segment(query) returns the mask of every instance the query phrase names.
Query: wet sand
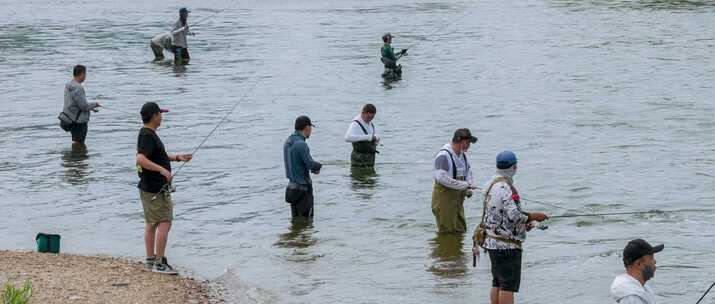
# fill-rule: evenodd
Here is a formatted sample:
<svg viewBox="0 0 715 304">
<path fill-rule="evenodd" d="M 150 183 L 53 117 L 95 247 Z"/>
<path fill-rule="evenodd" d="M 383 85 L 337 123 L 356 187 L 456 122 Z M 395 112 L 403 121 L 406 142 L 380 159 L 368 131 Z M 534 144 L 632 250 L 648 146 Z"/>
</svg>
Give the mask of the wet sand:
<svg viewBox="0 0 715 304">
<path fill-rule="evenodd" d="M 126 259 L 102 256 L 85 256 L 66 254 L 50 254 L 30 252 L 0 251 L 0 282 L 9 281 L 19 288 L 29 278 L 33 288 L 31 303 L 175 303 L 187 303 L 206 304 L 223 302 L 217 289 L 208 282 L 181 276 L 172 276 L 148 272 L 143 269 L 143 263 Z"/>
</svg>

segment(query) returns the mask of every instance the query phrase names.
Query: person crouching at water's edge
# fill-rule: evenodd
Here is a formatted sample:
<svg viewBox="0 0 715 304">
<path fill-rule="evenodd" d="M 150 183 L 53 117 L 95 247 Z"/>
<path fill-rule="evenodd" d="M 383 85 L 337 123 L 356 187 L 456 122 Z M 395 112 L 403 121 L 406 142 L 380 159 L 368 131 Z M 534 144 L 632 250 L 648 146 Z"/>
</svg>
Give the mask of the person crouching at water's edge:
<svg viewBox="0 0 715 304">
<path fill-rule="evenodd" d="M 473 178 L 466 154 L 471 144 L 477 142 L 477 137 L 472 136 L 469 129 L 464 128 L 456 130 L 450 143 L 445 144 L 434 159 L 434 166 L 433 177 L 435 182 L 432 194 L 432 211 L 435 217 L 438 233 L 443 234 L 462 233 L 466 232 L 466 223 L 463 204 L 466 196 L 472 196 L 473 185 Z"/>
<path fill-rule="evenodd" d="M 375 154 L 379 153 L 376 148 L 381 138 L 376 134 L 374 125 L 372 122 L 376 114 L 376 107 L 372 104 L 367 104 L 363 106 L 361 114 L 355 117 L 351 123 L 345 135 L 345 141 L 352 143 L 351 165 L 355 167 L 373 167 L 375 164 Z"/>
<path fill-rule="evenodd" d="M 146 224 L 145 228 L 146 270 L 166 274 L 177 274 L 177 271 L 170 266 L 165 255 L 165 251 L 173 219 L 173 204 L 170 193 L 165 187 L 172 182 L 171 161 L 182 161 L 187 162 L 192 159 L 192 154 L 168 155 L 162 142 L 156 132 L 162 122 L 162 114 L 169 111 L 161 108 L 155 102 L 148 102 L 143 105 L 140 112 L 144 125 L 139 131 L 136 157 L 137 169 L 140 180 L 138 186 Z"/>
<path fill-rule="evenodd" d="M 284 162 L 287 177 L 289 181 L 285 194 L 285 201 L 291 205 L 291 209 L 292 217 L 314 217 L 314 202 L 312 181 L 309 173 L 319 174 L 322 165 L 311 157 L 309 148 L 306 141 L 310 136 L 312 132 L 313 125 L 309 117 L 305 116 L 299 116 L 295 122 L 295 132 L 288 137 L 283 146 Z"/>
</svg>

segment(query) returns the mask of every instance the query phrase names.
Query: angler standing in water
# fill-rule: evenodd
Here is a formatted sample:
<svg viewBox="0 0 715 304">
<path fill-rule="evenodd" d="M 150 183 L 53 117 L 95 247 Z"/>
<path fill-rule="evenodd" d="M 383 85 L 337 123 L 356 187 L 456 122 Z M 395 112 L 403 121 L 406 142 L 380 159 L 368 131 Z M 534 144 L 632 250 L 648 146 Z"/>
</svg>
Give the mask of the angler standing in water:
<svg viewBox="0 0 715 304">
<path fill-rule="evenodd" d="M 372 122 L 376 114 L 376 107 L 372 104 L 367 104 L 363 106 L 361 114 L 357 115 L 350 124 L 345 136 L 345 141 L 352 143 L 351 164 L 354 167 L 374 167 L 375 161 L 375 154 L 379 153 L 376 148 L 381 138 L 376 134 L 374 125 Z"/>
<path fill-rule="evenodd" d="M 86 67 L 82 65 L 76 65 L 73 70 L 73 79 L 66 84 L 64 90 L 64 101 L 63 110 L 59 116 L 61 128 L 67 132 L 71 132 L 73 144 L 72 146 L 83 147 L 88 130 L 88 123 L 90 119 L 91 112 L 98 112 L 97 108 L 102 106 L 97 102 L 87 102 L 85 91 L 82 85 L 86 78 Z"/>
<path fill-rule="evenodd" d="M 456 130 L 450 143 L 444 145 L 435 158 L 433 177 L 435 181 L 432 196 L 432 211 L 435 217 L 439 234 L 460 234 L 466 232 L 466 223 L 463 204 L 466 197 L 471 196 L 474 189 L 471 168 L 465 155 L 471 144 L 477 142 L 477 137 L 472 136 L 469 129 L 464 128 Z"/>
<path fill-rule="evenodd" d="M 517 159 L 515 153 L 508 151 L 503 151 L 497 155 L 496 162 L 497 172 L 485 186 L 483 212 L 482 221 L 473 237 L 475 246 L 482 246 L 489 254 L 491 263 L 492 285 L 490 292 L 490 298 L 491 304 L 514 304 L 514 293 L 519 291 L 521 276 L 522 252 L 522 244 L 526 237 L 526 232 L 533 228 L 532 221 L 542 222 L 548 218 L 544 213 L 536 212 L 529 213 L 522 211 L 518 192 L 513 183 L 513 177 L 517 171 Z"/>
<path fill-rule="evenodd" d="M 180 64 L 187 64 L 190 59 L 187 40 L 187 35 L 195 35 L 189 30 L 188 17 L 190 11 L 186 8 L 181 8 L 179 12 L 179 18 L 174 25 L 171 31 L 173 38 L 173 44 L 172 48 L 175 56 L 175 63 Z"/>
<path fill-rule="evenodd" d="M 390 33 L 386 33 L 382 38 L 384 43 L 381 49 L 381 61 L 383 62 L 385 69 L 382 75 L 383 78 L 400 78 L 402 73 L 402 66 L 397 64 L 397 60 L 403 56 L 407 56 L 407 49 L 403 49 L 395 56 L 394 50 L 391 45 L 392 37 Z"/>
<path fill-rule="evenodd" d="M 157 35 L 152 38 L 150 42 L 150 47 L 155 55 L 154 61 L 160 61 L 165 59 L 163 52 L 165 48 L 167 50 L 173 53 L 173 46 L 172 41 L 173 33 L 169 32 L 165 32 Z"/>
<path fill-rule="evenodd" d="M 311 155 L 306 140 L 311 136 L 313 124 L 308 116 L 299 116 L 295 122 L 295 132 L 288 137 L 283 146 L 284 162 L 286 177 L 290 180 L 285 193 L 285 201 L 291 205 L 292 218 L 301 217 L 313 218 L 314 214 L 314 202 L 312 182 L 310 177 L 310 173 L 319 174 L 322 165 L 318 162 L 314 161 Z"/>
<path fill-rule="evenodd" d="M 641 239 L 636 239 L 629 242 L 623 250 L 623 262 L 626 269 L 626 273 L 620 275 L 615 278 L 611 286 L 611 292 L 615 301 L 620 304 L 655 304 L 655 294 L 645 282 L 653 278 L 656 270 L 656 262 L 654 254 L 664 250 L 664 245 L 651 246 L 649 243 Z"/>
<path fill-rule="evenodd" d="M 154 272 L 173 275 L 178 273 L 168 263 L 165 253 L 169 232 L 171 228 L 173 219 L 173 203 L 169 191 L 164 187 L 172 182 L 171 161 L 182 162 L 189 162 L 192 158 L 192 154 L 183 154 L 171 155 L 167 153 L 163 144 L 156 132 L 162 122 L 162 114 L 169 111 L 161 108 L 155 102 L 146 102 L 140 112 L 144 126 L 139 130 L 136 159 L 137 169 L 140 180 L 138 185 L 146 224 L 145 229 L 146 269 Z"/>
</svg>

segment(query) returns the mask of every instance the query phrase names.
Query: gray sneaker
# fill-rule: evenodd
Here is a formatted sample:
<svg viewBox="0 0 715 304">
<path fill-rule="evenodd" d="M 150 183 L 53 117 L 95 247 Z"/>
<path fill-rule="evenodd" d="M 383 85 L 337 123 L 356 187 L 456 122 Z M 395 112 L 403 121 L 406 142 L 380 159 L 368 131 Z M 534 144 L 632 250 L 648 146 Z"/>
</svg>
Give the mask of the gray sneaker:
<svg viewBox="0 0 715 304">
<path fill-rule="evenodd" d="M 154 257 L 147 257 L 145 263 L 145 268 L 144 270 L 148 271 L 152 271 L 156 263 L 156 256 L 152 256 Z"/>
<path fill-rule="evenodd" d="M 152 270 L 152 272 L 170 275 L 177 275 L 178 273 L 177 271 L 172 268 L 168 263 L 166 257 L 162 257 L 161 259 L 157 259 Z"/>
</svg>

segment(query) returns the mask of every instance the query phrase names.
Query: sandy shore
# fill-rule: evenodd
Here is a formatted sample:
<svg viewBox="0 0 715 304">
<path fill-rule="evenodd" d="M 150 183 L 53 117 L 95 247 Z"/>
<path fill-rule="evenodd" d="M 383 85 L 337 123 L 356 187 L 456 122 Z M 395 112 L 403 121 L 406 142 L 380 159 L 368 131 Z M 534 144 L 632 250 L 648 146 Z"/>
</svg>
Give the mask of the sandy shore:
<svg viewBox="0 0 715 304">
<path fill-rule="evenodd" d="M 124 303 L 139 304 L 150 303 L 154 304 L 163 303 L 196 303 L 207 304 L 223 302 L 208 282 L 179 276 L 171 276 L 153 273 L 143 270 L 143 263 L 119 258 L 87 256 L 64 254 L 57 255 L 28 252 L 0 251 L 0 284 L 9 281 L 19 287 L 26 279 L 31 281 L 34 293 L 30 303 Z"/>
</svg>

